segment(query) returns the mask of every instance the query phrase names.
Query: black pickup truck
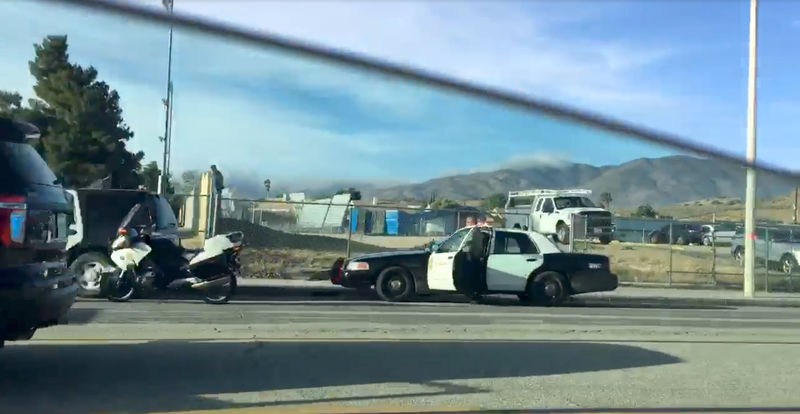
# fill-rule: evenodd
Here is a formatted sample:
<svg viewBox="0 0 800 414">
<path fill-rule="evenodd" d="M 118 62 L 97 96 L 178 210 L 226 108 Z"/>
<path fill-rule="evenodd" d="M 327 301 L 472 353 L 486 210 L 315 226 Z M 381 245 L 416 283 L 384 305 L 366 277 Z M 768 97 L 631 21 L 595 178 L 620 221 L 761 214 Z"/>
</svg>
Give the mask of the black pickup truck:
<svg viewBox="0 0 800 414">
<path fill-rule="evenodd" d="M 38 328 L 55 324 L 63 318 L 75 300 L 77 289 L 75 278 L 68 270 L 66 265 L 68 228 L 72 213 L 72 208 L 55 176 L 38 153 L 27 141 L 38 137 L 38 130 L 31 125 L 0 116 L 0 199 L 0 346 L 7 340 L 29 339 Z"/>
<path fill-rule="evenodd" d="M 558 305 L 571 295 L 583 293 L 614 290 L 617 286 L 617 276 L 610 271 L 609 259 L 601 255 L 570 253 L 563 253 L 549 238 L 539 233 L 514 229 L 504 229 L 488 227 L 469 227 L 458 230 L 450 237 L 426 250 L 389 252 L 360 256 L 348 260 L 338 259 L 331 269 L 330 275 L 332 283 L 346 287 L 361 289 L 373 286 L 380 297 L 388 301 L 403 301 L 416 294 L 434 291 L 456 292 L 456 282 L 462 276 L 459 264 L 473 239 L 473 233 L 479 231 L 488 236 L 480 239 L 488 241 L 482 249 L 483 253 L 482 262 L 483 294 L 501 293 L 518 295 L 522 301 L 546 305 Z"/>
</svg>

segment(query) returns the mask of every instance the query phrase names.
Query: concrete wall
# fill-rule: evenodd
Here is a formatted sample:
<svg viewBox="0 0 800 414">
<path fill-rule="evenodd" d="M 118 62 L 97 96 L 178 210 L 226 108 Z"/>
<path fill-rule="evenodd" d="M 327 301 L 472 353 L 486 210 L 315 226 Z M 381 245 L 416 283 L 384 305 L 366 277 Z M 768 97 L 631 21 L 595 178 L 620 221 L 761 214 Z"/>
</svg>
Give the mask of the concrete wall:
<svg viewBox="0 0 800 414">
<path fill-rule="evenodd" d="M 192 191 L 191 195 L 187 197 L 182 208 L 183 223 L 182 230 L 190 231 L 199 235 L 205 238 L 207 231 L 212 188 L 211 172 L 203 172 L 201 175 L 200 185 Z"/>
</svg>

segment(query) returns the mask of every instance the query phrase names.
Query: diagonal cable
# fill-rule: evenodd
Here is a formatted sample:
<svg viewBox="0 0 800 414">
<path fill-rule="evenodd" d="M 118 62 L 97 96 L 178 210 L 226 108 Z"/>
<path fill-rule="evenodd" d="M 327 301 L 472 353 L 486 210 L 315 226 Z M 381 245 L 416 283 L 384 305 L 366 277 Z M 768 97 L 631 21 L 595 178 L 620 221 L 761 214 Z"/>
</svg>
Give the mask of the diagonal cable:
<svg viewBox="0 0 800 414">
<path fill-rule="evenodd" d="M 326 47 L 264 31 L 249 30 L 235 25 L 213 21 L 204 18 L 173 13 L 168 14 L 158 10 L 120 1 L 100 0 L 43 0 L 48 2 L 65 4 L 130 16 L 156 23 L 171 24 L 177 27 L 214 35 L 311 58 L 338 65 L 381 74 L 442 90 L 453 92 L 479 99 L 578 123 L 633 139 L 678 149 L 788 177 L 800 179 L 800 170 L 792 170 L 760 162 L 749 162 L 743 157 L 674 135 L 635 125 L 595 113 L 576 109 L 547 100 L 454 78 L 410 66 L 393 63 L 348 51 Z"/>
</svg>

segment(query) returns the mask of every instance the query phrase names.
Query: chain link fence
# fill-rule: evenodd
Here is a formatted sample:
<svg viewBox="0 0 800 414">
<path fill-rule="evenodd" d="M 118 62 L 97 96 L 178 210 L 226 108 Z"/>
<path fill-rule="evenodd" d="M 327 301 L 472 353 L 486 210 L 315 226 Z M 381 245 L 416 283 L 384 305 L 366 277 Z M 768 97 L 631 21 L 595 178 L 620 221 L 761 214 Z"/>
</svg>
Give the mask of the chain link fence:
<svg viewBox="0 0 800 414">
<path fill-rule="evenodd" d="M 258 200 L 235 198 L 220 198 L 218 203 L 201 201 L 209 197 L 187 196 L 179 220 L 185 234 L 196 234 L 194 243 L 201 244 L 206 232 L 196 216 L 203 216 L 209 221 L 205 228 L 209 234 L 243 230 L 249 248 L 244 258 L 248 274 L 255 277 L 292 277 L 308 275 L 313 278 L 327 279 L 327 270 L 337 258 L 390 250 L 421 249 L 445 238 L 466 225 L 469 218 L 486 221 L 488 225 L 503 227 L 510 217 L 500 209 L 487 211 L 474 207 L 435 209 L 411 205 L 371 205 L 350 201 L 348 194 L 323 200 L 297 201 L 284 199 Z M 610 257 L 613 271 L 620 276 L 621 284 L 741 288 L 743 280 L 741 260 L 743 256 L 742 226 L 735 222 L 701 222 L 676 219 L 611 218 L 612 230 L 610 239 L 594 229 L 607 228 L 609 218 L 573 214 L 570 219 L 568 240 L 556 242 L 564 252 L 601 254 Z M 756 245 L 758 289 L 764 291 L 794 291 L 798 289 L 798 258 L 794 252 L 800 245 L 800 226 L 759 226 Z M 203 203 L 211 212 L 202 215 Z M 509 221 L 520 222 L 520 217 Z"/>
<path fill-rule="evenodd" d="M 741 288 L 743 281 L 744 232 L 742 223 L 734 222 L 717 222 L 711 223 L 674 219 L 614 218 L 614 241 L 606 245 L 592 242 L 586 229 L 591 226 L 591 218 L 575 215 L 572 224 L 574 234 L 570 251 L 601 254 L 609 257 L 613 268 L 623 282 L 645 285 L 715 287 Z M 763 291 L 796 291 L 800 272 L 797 265 L 799 257 L 796 252 L 800 249 L 800 226 L 770 225 L 758 225 L 756 238 L 757 288 Z"/>
</svg>

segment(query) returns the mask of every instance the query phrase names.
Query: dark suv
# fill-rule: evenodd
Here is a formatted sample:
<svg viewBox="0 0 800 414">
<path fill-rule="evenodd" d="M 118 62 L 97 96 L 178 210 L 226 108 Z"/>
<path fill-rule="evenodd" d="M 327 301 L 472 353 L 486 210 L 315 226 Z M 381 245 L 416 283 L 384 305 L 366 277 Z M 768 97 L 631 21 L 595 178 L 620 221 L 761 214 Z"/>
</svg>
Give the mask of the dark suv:
<svg viewBox="0 0 800 414">
<path fill-rule="evenodd" d="M 700 224 L 676 222 L 665 225 L 659 229 L 651 232 L 648 236 L 649 241 L 654 244 L 663 243 L 684 245 L 693 244 L 698 244 L 702 243 L 703 229 Z"/>
<path fill-rule="evenodd" d="M 155 247 L 153 254 L 179 255 L 180 242 L 177 219 L 169 203 L 164 197 L 142 190 L 106 189 L 81 189 L 70 192 L 74 198 L 76 234 L 71 238 L 68 262 L 79 283 L 79 295 L 87 297 L 100 295 L 101 275 L 104 269 L 114 269 L 108 253 L 110 244 L 116 234 L 121 221 L 134 205 L 142 203 L 154 229 L 150 237 L 151 245 Z"/>
<path fill-rule="evenodd" d="M 69 224 L 72 219 L 72 207 L 53 173 L 35 149 L 27 141 L 38 138 L 40 132 L 32 125 L 15 121 L 0 116 L 0 345 L 6 340 L 29 339 L 38 328 L 55 324 L 64 317 L 75 300 L 77 289 L 75 278 L 67 269 L 66 260 L 67 253 L 66 246 Z"/>
</svg>

